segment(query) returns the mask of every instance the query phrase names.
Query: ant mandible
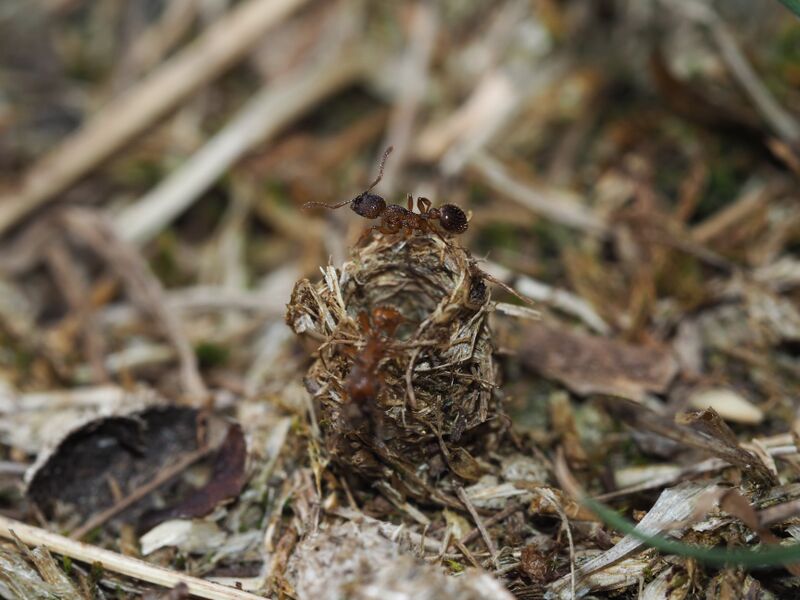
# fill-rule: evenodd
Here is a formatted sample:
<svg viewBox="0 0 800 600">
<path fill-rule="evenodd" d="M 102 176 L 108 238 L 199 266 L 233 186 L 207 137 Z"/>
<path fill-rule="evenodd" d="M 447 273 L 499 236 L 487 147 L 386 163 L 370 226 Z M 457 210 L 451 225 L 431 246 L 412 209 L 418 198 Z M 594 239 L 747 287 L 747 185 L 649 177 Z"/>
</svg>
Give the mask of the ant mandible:
<svg viewBox="0 0 800 600">
<path fill-rule="evenodd" d="M 468 227 L 467 217 L 461 208 L 453 204 L 445 204 L 437 208 L 432 208 L 430 199 L 417 197 L 418 214 L 413 212 L 413 195 L 407 194 L 407 208 L 397 204 L 387 204 L 384 198 L 370 191 L 382 180 L 386 160 L 394 148 L 390 145 L 384 153 L 380 163 L 378 177 L 366 190 L 351 200 L 332 205 L 318 202 L 309 202 L 303 205 L 304 209 L 319 207 L 337 209 L 349 203 L 352 210 L 362 217 L 369 219 L 381 218 L 380 225 L 371 227 L 365 234 L 375 229 L 385 234 L 394 234 L 404 230 L 408 236 L 415 231 L 424 232 L 428 231 L 440 235 L 432 225 L 432 221 L 438 221 L 442 229 L 451 234 L 459 234 L 465 232 Z"/>
</svg>

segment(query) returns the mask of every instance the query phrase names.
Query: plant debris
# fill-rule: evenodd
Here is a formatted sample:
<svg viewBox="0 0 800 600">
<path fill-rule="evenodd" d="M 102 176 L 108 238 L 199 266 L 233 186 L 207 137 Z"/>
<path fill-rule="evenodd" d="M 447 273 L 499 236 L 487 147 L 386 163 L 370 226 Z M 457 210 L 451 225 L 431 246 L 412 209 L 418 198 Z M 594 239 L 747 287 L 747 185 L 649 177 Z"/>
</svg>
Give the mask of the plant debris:
<svg viewBox="0 0 800 600">
<path fill-rule="evenodd" d="M 335 461 L 372 481 L 382 479 L 392 493 L 450 505 L 457 481 L 478 479 L 481 469 L 475 458 L 497 444 L 502 426 L 496 393 L 496 371 L 492 356 L 492 341 L 487 318 L 492 306 L 487 285 L 479 268 L 464 249 L 433 235 L 411 236 L 401 241 L 382 235 L 356 248 L 349 261 L 338 271 L 331 267 L 325 270 L 325 279 L 315 286 L 306 280 L 297 283 L 288 308 L 287 321 L 295 332 L 319 340 L 318 356 L 305 378 L 308 389 L 320 403 L 319 421 L 327 448 Z M 376 320 L 390 309 L 398 321 L 384 337 Z M 371 391 L 362 399 L 354 385 L 353 377 L 367 379 Z M 448 473 L 457 477 L 449 487 L 440 481 Z M 431 484 L 439 480 L 438 491 Z M 375 353 L 365 361 L 364 354 Z"/>
<path fill-rule="evenodd" d="M 105 521 L 120 517 L 146 531 L 161 521 L 182 517 L 200 517 L 212 512 L 220 503 L 237 497 L 245 482 L 246 449 L 241 428 L 237 424 L 211 423 L 197 409 L 159 406 L 123 416 L 106 417 L 90 422 L 67 434 L 53 451 L 45 453 L 31 470 L 27 494 L 45 515 L 62 519 L 79 517 L 93 526 L 81 525 L 78 539 Z M 169 483 L 194 463 L 210 453 L 216 451 L 208 483 L 187 493 L 171 506 L 155 508 L 159 502 L 151 493 Z M 208 437 L 220 437 L 220 433 L 209 433 L 209 424 L 213 430 L 227 430 L 221 443 Z M 102 515 L 102 521 L 94 523 Z"/>
<path fill-rule="evenodd" d="M 794 598 L 800 557 L 800 203 L 800 20 L 796 1 L 641 0 L 464 2 L 273 0 L 108 2 L 3 0 L 0 22 L 0 596 L 11 598 L 213 599 L 422 598 Z"/>
<path fill-rule="evenodd" d="M 558 380 L 575 393 L 583 395 L 598 394 L 617 395 L 633 399 L 640 399 L 648 392 L 664 392 L 677 374 L 678 364 L 668 349 L 656 347 L 640 347 L 600 337 L 575 334 L 563 328 L 556 328 L 542 324 L 531 324 L 525 328 L 520 349 L 523 363 L 541 374 Z"/>
<path fill-rule="evenodd" d="M 287 568 L 287 576 L 299 597 L 332 600 L 344 597 L 363 600 L 391 597 L 400 599 L 483 600 L 512 600 L 512 596 L 487 573 L 470 572 L 459 578 L 446 577 L 436 568 L 409 554 L 401 552 L 397 543 L 384 537 L 375 525 L 356 526 L 352 521 L 309 536 L 296 550 Z"/>
</svg>

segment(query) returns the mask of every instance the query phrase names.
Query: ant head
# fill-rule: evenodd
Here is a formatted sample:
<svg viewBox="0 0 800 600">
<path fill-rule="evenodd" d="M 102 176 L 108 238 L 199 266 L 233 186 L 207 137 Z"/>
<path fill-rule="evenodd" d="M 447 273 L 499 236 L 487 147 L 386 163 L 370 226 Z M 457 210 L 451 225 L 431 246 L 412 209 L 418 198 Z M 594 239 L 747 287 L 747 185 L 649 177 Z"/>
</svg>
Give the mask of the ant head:
<svg viewBox="0 0 800 600">
<path fill-rule="evenodd" d="M 356 197 L 351 201 L 351 209 L 359 215 L 368 219 L 373 219 L 377 218 L 382 214 L 386 207 L 386 202 L 380 195 L 364 192 Z"/>
<path fill-rule="evenodd" d="M 446 204 L 439 207 L 439 220 L 442 228 L 451 233 L 458 234 L 465 232 L 468 227 L 468 221 L 466 215 L 462 209 L 455 205 L 451 204 Z"/>
<path fill-rule="evenodd" d="M 370 193 L 373 188 L 380 182 L 383 176 L 384 166 L 388 156 L 394 148 L 390 145 L 385 151 L 380 162 L 379 173 L 377 177 L 371 185 L 363 192 L 351 200 L 342 202 L 335 204 L 326 204 L 318 202 L 308 202 L 303 205 L 304 209 L 319 207 L 331 209 L 337 209 L 349 203 L 351 209 L 359 215 L 366 218 L 371 219 L 377 218 L 382 214 L 386 207 L 386 201 L 379 195 Z"/>
</svg>

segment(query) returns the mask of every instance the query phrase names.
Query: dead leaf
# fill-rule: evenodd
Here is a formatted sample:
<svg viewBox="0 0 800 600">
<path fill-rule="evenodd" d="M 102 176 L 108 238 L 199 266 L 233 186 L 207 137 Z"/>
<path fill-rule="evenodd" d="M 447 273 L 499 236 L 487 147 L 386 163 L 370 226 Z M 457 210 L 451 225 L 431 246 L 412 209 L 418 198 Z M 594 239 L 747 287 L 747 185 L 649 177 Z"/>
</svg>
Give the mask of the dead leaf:
<svg viewBox="0 0 800 600">
<path fill-rule="evenodd" d="M 656 346 L 637 346 L 602 337 L 573 333 L 568 330 L 540 323 L 526 326 L 519 358 L 526 366 L 559 381 L 577 394 L 609 394 L 637 400 L 647 392 L 663 392 L 672 381 L 678 370 L 677 362 L 669 350 Z"/>
<path fill-rule="evenodd" d="M 209 419 L 195 409 L 186 407 L 158 406 L 127 415 L 97 419 L 69 433 L 52 454 L 41 459 L 41 465 L 34 473 L 28 488 L 28 495 L 47 516 L 54 516 L 58 508 L 76 513 L 84 521 L 103 512 L 135 494 L 169 471 L 173 466 L 189 459 L 194 463 L 211 449 L 217 448 L 211 476 L 207 484 L 193 490 L 181 485 L 176 473 L 168 476 L 152 490 L 148 490 L 118 514 L 112 513 L 108 518 L 134 522 L 142 520 L 147 530 L 166 519 L 205 516 L 221 503 L 238 496 L 245 482 L 246 445 L 241 427 L 218 419 Z M 155 511 L 157 495 L 172 501 L 174 505 Z M 188 468 L 190 461 L 181 470 Z"/>
<path fill-rule="evenodd" d="M 85 519 L 111 506 L 119 499 L 114 493 L 126 495 L 155 477 L 157 473 L 183 455 L 198 448 L 198 411 L 190 408 L 158 406 L 124 416 L 115 416 L 96 419 L 68 433 L 53 452 L 37 461 L 40 465 L 31 476 L 27 491 L 28 496 L 46 515 L 52 516 L 57 503 L 64 505 Z M 148 507 L 146 500 L 127 510 L 125 515 L 130 518 Z"/>
<path fill-rule="evenodd" d="M 226 437 L 215 456 L 213 471 L 208 483 L 199 489 L 195 490 L 173 506 L 148 513 L 142 517 L 141 529 L 148 529 L 165 520 L 200 517 L 209 514 L 219 505 L 237 497 L 246 483 L 246 467 L 247 450 L 243 430 L 238 424 L 230 424 Z"/>
</svg>

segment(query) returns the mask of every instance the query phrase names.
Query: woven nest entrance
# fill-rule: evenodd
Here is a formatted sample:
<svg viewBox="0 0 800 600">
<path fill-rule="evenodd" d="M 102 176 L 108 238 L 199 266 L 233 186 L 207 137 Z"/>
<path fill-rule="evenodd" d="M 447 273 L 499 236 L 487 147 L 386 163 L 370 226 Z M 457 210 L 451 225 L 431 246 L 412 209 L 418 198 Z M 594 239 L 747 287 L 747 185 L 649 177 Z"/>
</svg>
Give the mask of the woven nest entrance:
<svg viewBox="0 0 800 600">
<path fill-rule="evenodd" d="M 481 470 L 474 457 L 487 445 L 498 425 L 499 408 L 495 392 L 497 384 L 487 317 L 493 307 L 483 274 L 465 249 L 432 236 L 416 236 L 398 240 L 396 236 L 377 235 L 356 249 L 340 270 L 328 266 L 323 280 L 315 284 L 303 279 L 295 285 L 286 319 L 294 331 L 318 341 L 317 357 L 306 376 L 306 386 L 317 400 L 319 423 L 332 461 L 397 493 L 425 500 L 443 499 L 430 485 L 454 476 L 453 482 L 478 478 Z M 381 316 L 387 314 L 396 316 L 391 328 L 381 329 Z"/>
</svg>

